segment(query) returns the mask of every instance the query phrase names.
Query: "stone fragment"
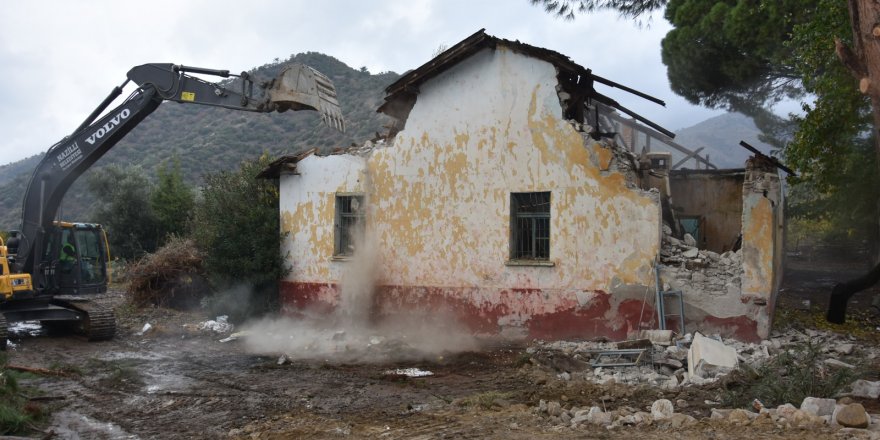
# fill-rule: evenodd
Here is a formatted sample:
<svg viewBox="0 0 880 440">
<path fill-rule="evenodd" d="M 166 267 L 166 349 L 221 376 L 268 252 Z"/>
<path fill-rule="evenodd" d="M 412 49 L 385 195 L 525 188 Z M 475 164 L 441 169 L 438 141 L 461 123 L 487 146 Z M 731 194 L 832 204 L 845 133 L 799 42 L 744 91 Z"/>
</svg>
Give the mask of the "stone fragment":
<svg viewBox="0 0 880 440">
<path fill-rule="evenodd" d="M 673 428 L 677 428 L 689 426 L 696 424 L 697 422 L 695 418 L 689 415 L 678 413 L 674 413 L 670 419 L 672 429 Z"/>
<path fill-rule="evenodd" d="M 837 346 L 833 347 L 833 350 L 837 353 L 843 355 L 849 355 L 853 353 L 854 348 L 854 344 L 850 343 L 846 343 L 842 344 L 838 344 Z"/>
<path fill-rule="evenodd" d="M 825 359 L 823 362 L 827 365 L 831 367 L 842 368 L 855 369 L 855 366 L 838 360 L 836 359 L 828 358 L 830 359 Z"/>
<path fill-rule="evenodd" d="M 813 415 L 820 416 L 832 415 L 836 405 L 836 401 L 833 399 L 809 397 L 805 397 L 799 408 L 803 411 Z"/>
<path fill-rule="evenodd" d="M 636 413 L 632 416 L 634 420 L 637 425 L 648 425 L 652 424 L 653 420 L 653 416 L 649 413 L 642 411 Z"/>
<path fill-rule="evenodd" d="M 562 424 L 569 425 L 572 419 L 568 412 L 563 412 L 560 416 L 560 420 Z"/>
<path fill-rule="evenodd" d="M 673 345 L 666 348 L 666 352 L 668 356 L 677 360 L 682 361 L 687 360 L 688 350 L 684 348 Z"/>
<path fill-rule="evenodd" d="M 690 377 L 708 377 L 727 372 L 737 367 L 737 351 L 732 347 L 726 346 L 723 342 L 708 338 L 699 333 L 696 333 L 688 353 L 688 372 Z"/>
<path fill-rule="evenodd" d="M 852 428 L 867 428 L 869 425 L 869 418 L 863 406 L 857 402 L 843 406 L 837 413 L 835 417 L 835 421 L 842 426 Z"/>
<path fill-rule="evenodd" d="M 733 409 L 727 417 L 727 421 L 732 424 L 741 425 L 748 425 L 751 421 L 751 417 L 749 412 L 745 410 L 741 409 Z"/>
<path fill-rule="evenodd" d="M 791 404 L 787 403 L 786 404 L 780 405 L 776 408 L 776 414 L 778 417 L 782 417 L 789 420 L 798 409 Z"/>
<path fill-rule="evenodd" d="M 732 411 L 731 409 L 720 409 L 712 408 L 710 418 L 713 419 L 720 420 L 728 418 L 728 417 Z"/>
<path fill-rule="evenodd" d="M 548 409 L 548 406 L 546 401 L 542 399 L 539 402 L 538 411 L 541 413 L 547 413 Z"/>
<path fill-rule="evenodd" d="M 859 397 L 873 399 L 878 399 L 880 396 L 880 381 L 873 382 L 860 379 L 856 381 L 852 384 L 852 391 L 850 394 L 855 397 Z"/>
<path fill-rule="evenodd" d="M 561 406 L 558 402 L 554 401 L 552 401 L 547 404 L 547 413 L 551 416 L 559 416 L 563 413 Z"/>
<path fill-rule="evenodd" d="M 698 248 L 692 247 L 683 252 L 682 255 L 685 258 L 692 259 L 698 257 L 699 253 L 699 252 Z"/>
<path fill-rule="evenodd" d="M 792 426 L 802 428 L 810 428 L 823 425 L 825 422 L 823 418 L 809 413 L 802 410 L 795 410 L 788 419 L 787 419 Z"/>
<path fill-rule="evenodd" d="M 581 410 L 574 412 L 573 417 L 570 423 L 573 427 L 578 425 L 582 423 L 589 422 L 591 418 L 590 417 L 590 410 Z"/>
<path fill-rule="evenodd" d="M 696 247 L 697 244 L 695 239 L 694 238 L 691 234 L 686 233 L 685 235 L 684 233 L 683 239 L 682 241 L 687 245 L 692 247 Z"/>
<path fill-rule="evenodd" d="M 651 413 L 654 420 L 665 420 L 671 418 L 674 412 L 674 408 L 672 402 L 667 399 L 659 399 L 652 403 L 651 409 Z"/>
<path fill-rule="evenodd" d="M 652 344 L 664 346 L 664 347 L 673 345 L 672 344 L 673 333 L 672 330 L 641 330 L 639 333 L 639 339 L 648 339 Z"/>
<path fill-rule="evenodd" d="M 612 422 L 612 415 L 609 413 L 603 412 L 600 407 L 592 406 L 589 412 L 589 419 L 590 423 L 597 425 L 604 426 L 609 426 Z"/>
</svg>

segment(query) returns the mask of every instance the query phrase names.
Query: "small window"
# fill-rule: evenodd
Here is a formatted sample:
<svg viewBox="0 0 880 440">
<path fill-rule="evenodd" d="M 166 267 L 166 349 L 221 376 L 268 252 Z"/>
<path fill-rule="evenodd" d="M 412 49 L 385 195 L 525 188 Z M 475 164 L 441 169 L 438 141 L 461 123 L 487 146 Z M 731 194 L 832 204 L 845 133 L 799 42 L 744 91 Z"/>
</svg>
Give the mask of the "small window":
<svg viewBox="0 0 880 440">
<path fill-rule="evenodd" d="M 549 260 L 550 238 L 550 192 L 533 192 L 531 193 L 511 193 L 511 260 Z"/>
<path fill-rule="evenodd" d="M 335 221 L 335 237 L 334 256 L 348 256 L 353 255 L 355 248 L 356 237 L 363 232 L 364 220 L 364 212 L 363 195 L 337 195 L 335 209 L 336 216 Z"/>
</svg>

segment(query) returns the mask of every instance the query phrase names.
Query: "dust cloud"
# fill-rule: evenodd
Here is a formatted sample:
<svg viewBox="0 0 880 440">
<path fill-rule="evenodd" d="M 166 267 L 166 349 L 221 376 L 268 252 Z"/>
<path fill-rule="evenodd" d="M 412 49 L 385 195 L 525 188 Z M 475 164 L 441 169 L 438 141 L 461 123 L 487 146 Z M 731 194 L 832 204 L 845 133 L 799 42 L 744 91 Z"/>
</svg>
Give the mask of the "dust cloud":
<svg viewBox="0 0 880 440">
<path fill-rule="evenodd" d="M 283 355 L 292 360 L 310 359 L 331 362 L 386 362 L 436 359 L 446 354 L 478 349 L 477 339 L 471 334 L 466 332 L 450 312 L 436 309 L 419 312 L 400 312 L 388 315 L 376 313 L 375 290 L 380 266 L 376 243 L 365 238 L 363 234 L 355 234 L 356 245 L 354 255 L 345 264 L 346 271 L 341 278 L 339 302 L 332 313 L 305 310 L 301 317 L 289 317 L 263 320 L 246 326 L 244 340 L 248 350 L 255 353 Z"/>
</svg>

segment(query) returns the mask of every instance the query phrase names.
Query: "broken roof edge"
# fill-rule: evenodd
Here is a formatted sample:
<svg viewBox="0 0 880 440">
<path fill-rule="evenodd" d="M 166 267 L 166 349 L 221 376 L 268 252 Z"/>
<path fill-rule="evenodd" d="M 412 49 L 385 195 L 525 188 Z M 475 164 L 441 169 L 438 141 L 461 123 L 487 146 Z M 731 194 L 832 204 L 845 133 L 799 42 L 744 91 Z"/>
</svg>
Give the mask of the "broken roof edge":
<svg viewBox="0 0 880 440">
<path fill-rule="evenodd" d="M 309 148 L 296 153 L 281 156 L 272 162 L 255 177 L 262 179 L 274 179 L 279 177 L 281 173 L 285 172 L 294 174 L 298 174 L 296 166 L 299 162 L 311 156 L 322 158 L 325 157 L 343 155 L 349 155 L 365 157 L 371 153 L 375 147 L 386 145 L 383 139 L 366 140 L 361 146 L 354 143 L 347 147 L 337 147 L 330 151 L 321 151 L 316 147 Z"/>
<path fill-rule="evenodd" d="M 567 75 L 576 78 L 577 87 L 585 86 L 589 87 L 591 98 L 628 115 L 661 132 L 670 139 L 675 137 L 674 133 L 620 105 L 617 101 L 595 91 L 592 85 L 594 81 L 612 88 L 616 88 L 666 107 L 664 101 L 594 74 L 591 70 L 580 65 L 562 53 L 516 41 L 507 40 L 486 34 L 484 27 L 433 58 L 421 66 L 406 73 L 387 87 L 384 102 L 376 110 L 400 121 L 405 121 L 414 104 L 421 85 L 449 69 L 463 60 L 486 48 L 495 49 L 499 44 L 513 51 L 548 62 L 557 68 L 558 77 Z"/>
<path fill-rule="evenodd" d="M 256 178 L 261 179 L 271 179 L 278 178 L 283 171 L 291 172 L 295 172 L 297 163 L 307 157 L 317 152 L 317 147 L 303 150 L 290 155 L 284 155 L 273 161 L 264 169 L 259 173 L 257 174 Z"/>
<path fill-rule="evenodd" d="M 536 57 L 576 74 L 589 74 L 588 70 L 561 53 L 515 41 L 498 38 L 485 33 L 485 28 L 483 28 L 438 55 L 419 67 L 406 73 L 386 88 L 386 102 L 390 100 L 400 92 L 411 92 L 424 82 L 447 70 L 460 61 L 486 47 L 495 48 L 499 43 L 515 51 Z M 383 105 L 376 110 L 381 112 Z"/>
</svg>

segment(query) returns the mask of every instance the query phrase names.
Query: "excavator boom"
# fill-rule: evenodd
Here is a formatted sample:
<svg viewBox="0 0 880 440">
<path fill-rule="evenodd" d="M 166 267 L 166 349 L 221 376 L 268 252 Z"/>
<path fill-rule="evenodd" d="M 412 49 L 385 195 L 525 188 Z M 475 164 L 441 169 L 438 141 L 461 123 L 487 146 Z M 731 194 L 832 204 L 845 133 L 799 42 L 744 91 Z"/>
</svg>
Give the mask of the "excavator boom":
<svg viewBox="0 0 880 440">
<path fill-rule="evenodd" d="M 134 67 L 127 74 L 128 79 L 105 99 L 80 126 L 75 132 L 50 148 L 35 170 L 29 182 L 23 202 L 21 231 L 16 231 L 15 247 L 10 245 L 10 253 L 15 255 L 15 273 L 30 273 L 34 278 L 35 291 L 41 292 L 51 285 L 47 279 L 52 272 L 51 264 L 40 260 L 46 241 L 45 235 L 51 228 L 62 199 L 70 185 L 131 130 L 165 101 L 221 107 L 235 110 L 257 112 L 276 112 L 310 110 L 319 112 L 324 123 L 343 132 L 346 127 L 337 99 L 336 90 L 330 78 L 309 67 L 299 64 L 288 65 L 275 79 L 258 80 L 248 73 L 232 74 L 227 70 L 219 70 L 164 63 L 152 63 Z M 121 93 L 123 87 L 130 81 L 138 85 L 138 89 L 119 106 L 109 111 L 104 111 Z M 218 83 L 210 82 L 191 74 L 208 75 L 233 79 Z"/>
</svg>

